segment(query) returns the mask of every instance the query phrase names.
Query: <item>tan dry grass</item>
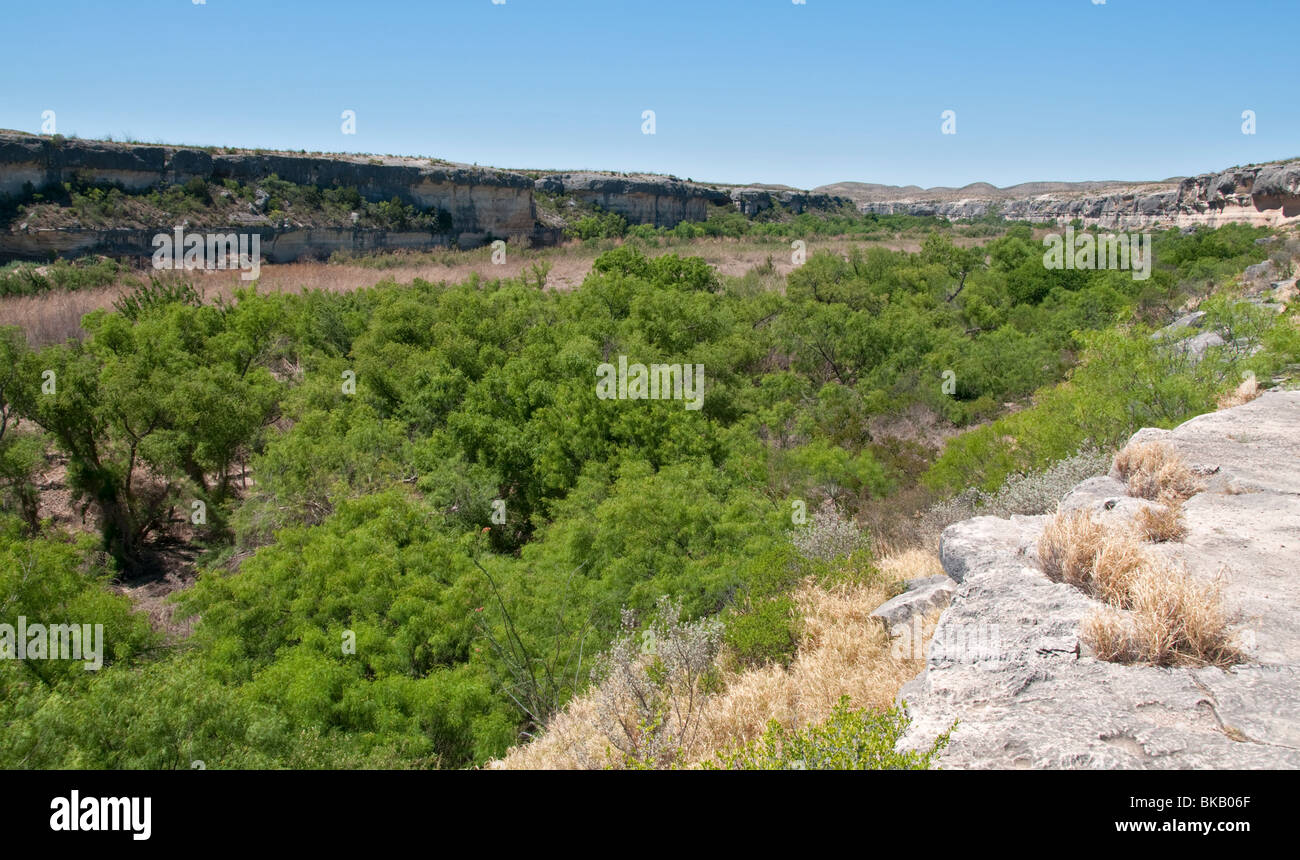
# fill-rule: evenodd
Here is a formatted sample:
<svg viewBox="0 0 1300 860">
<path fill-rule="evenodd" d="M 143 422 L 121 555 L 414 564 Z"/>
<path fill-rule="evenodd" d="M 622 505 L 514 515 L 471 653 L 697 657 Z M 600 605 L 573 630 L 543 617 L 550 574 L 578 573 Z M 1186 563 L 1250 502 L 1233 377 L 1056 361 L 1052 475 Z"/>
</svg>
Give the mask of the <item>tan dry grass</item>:
<svg viewBox="0 0 1300 860">
<path fill-rule="evenodd" d="M 1102 610 L 1085 619 L 1082 635 L 1103 659 L 1115 662 L 1139 662 L 1162 666 L 1187 665 L 1212 665 L 1224 667 L 1240 662 L 1243 656 L 1231 630 L 1229 616 L 1224 607 L 1221 579 L 1206 583 L 1198 580 L 1184 569 L 1168 563 L 1154 561 L 1142 568 L 1142 574 L 1134 579 L 1128 595 L 1131 611 L 1123 612 L 1113 608 Z"/>
<path fill-rule="evenodd" d="M 1222 410 L 1231 408 L 1245 404 L 1259 397 L 1262 391 L 1256 379 L 1252 376 L 1247 378 L 1232 392 L 1222 395 L 1217 402 L 1217 409 Z"/>
<path fill-rule="evenodd" d="M 686 762 L 695 763 L 711 758 L 718 751 L 759 737 L 771 719 L 788 728 L 798 728 L 827 719 L 841 696 L 849 696 L 855 707 L 888 708 L 904 683 L 920 671 L 923 655 L 895 647 L 885 629 L 870 613 L 891 595 L 885 584 L 855 584 L 826 588 L 808 581 L 794 595 L 804 622 L 797 654 L 788 667 L 773 665 L 726 674 L 723 690 L 708 701 L 702 713 L 701 729 L 689 750 L 683 750 Z M 544 735 L 516 748 L 488 767 L 508 769 L 581 769 L 618 764 L 607 739 L 600 733 L 594 695 L 583 695 L 575 699 L 550 722 Z M 935 556 L 915 550 L 881 560 L 879 566 L 893 577 L 907 579 L 943 572 Z M 932 632 L 939 613 L 935 613 L 922 625 L 926 638 Z"/>
<path fill-rule="evenodd" d="M 1112 605 L 1127 606 L 1134 583 L 1141 575 L 1148 555 L 1130 530 L 1108 531 L 1101 542 L 1093 563 L 1091 574 L 1091 590 L 1094 596 Z"/>
<path fill-rule="evenodd" d="M 890 581 L 905 580 L 945 574 L 938 555 L 928 550 L 914 547 L 897 551 L 885 556 L 877 562 L 877 567 Z"/>
<path fill-rule="evenodd" d="M 1053 580 L 1072 584 L 1109 605 L 1084 620 L 1082 636 L 1103 660 L 1118 662 L 1140 662 L 1158 665 L 1230 665 L 1240 660 L 1222 597 L 1222 582 L 1202 583 L 1185 570 L 1155 556 L 1138 541 L 1142 533 L 1157 529 L 1163 534 L 1182 529 L 1180 508 L 1175 505 L 1143 509 L 1137 529 L 1103 525 L 1086 512 L 1059 513 L 1045 525 L 1039 544 L 1039 554 L 1045 571 Z M 1141 525 L 1141 516 L 1149 514 L 1148 525 Z"/>
<path fill-rule="evenodd" d="M 1183 501 L 1205 488 L 1200 480 L 1170 445 L 1158 441 L 1130 444 L 1115 456 L 1114 467 L 1120 477 L 1126 484 L 1130 495 L 1164 503 Z"/>
<path fill-rule="evenodd" d="M 1156 543 L 1181 540 L 1187 534 L 1181 503 L 1172 502 L 1164 505 L 1153 505 L 1144 507 L 1138 512 L 1135 524 L 1139 534 L 1145 540 Z"/>
<path fill-rule="evenodd" d="M 1057 582 L 1064 582 L 1091 592 L 1093 570 L 1096 558 L 1106 538 L 1106 528 L 1086 511 L 1060 512 L 1046 523 L 1038 541 L 1038 550 L 1041 566 L 1050 579 Z"/>
</svg>

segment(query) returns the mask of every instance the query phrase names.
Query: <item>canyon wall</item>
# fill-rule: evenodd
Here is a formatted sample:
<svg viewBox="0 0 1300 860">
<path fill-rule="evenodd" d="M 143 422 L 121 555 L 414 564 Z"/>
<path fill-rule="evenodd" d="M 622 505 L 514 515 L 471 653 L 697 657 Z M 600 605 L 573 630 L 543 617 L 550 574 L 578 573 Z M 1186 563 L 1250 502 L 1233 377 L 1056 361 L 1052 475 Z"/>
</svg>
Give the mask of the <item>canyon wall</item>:
<svg viewBox="0 0 1300 860">
<path fill-rule="evenodd" d="M 752 218 L 779 206 L 786 211 L 796 215 L 809 211 L 833 212 L 852 211 L 853 203 L 850 199 L 826 193 L 782 188 L 768 188 L 761 185 L 732 189 L 729 194 L 730 201 L 744 216 Z"/>
<path fill-rule="evenodd" d="M 1054 192 L 1029 196 L 1008 196 L 1000 194 L 975 194 L 955 199 L 956 192 L 932 195 L 920 190 L 892 199 L 860 200 L 860 211 L 879 214 L 939 215 L 948 218 L 976 218 L 986 215 L 994 205 L 1003 219 L 1064 223 L 1077 218 L 1086 224 L 1115 229 L 1136 229 L 1160 227 L 1218 226 L 1229 222 L 1274 227 L 1300 222 L 1300 160 L 1284 163 L 1240 167 L 1166 183 L 1148 183 L 1091 193 Z M 876 191 L 872 197 L 889 196 Z"/>
<path fill-rule="evenodd" d="M 585 172 L 549 175 L 535 181 L 536 190 L 543 193 L 570 196 L 622 216 L 631 224 L 648 224 L 669 229 L 682 221 L 705 221 L 711 205 L 725 205 L 732 199 L 726 192 L 672 177 L 649 175 L 624 176 Z"/>
<path fill-rule="evenodd" d="M 395 198 L 420 208 L 446 211 L 452 218 L 447 234 L 239 223 L 230 228 L 263 235 L 263 248 L 279 247 L 281 259 L 290 255 L 325 256 L 335 250 L 363 251 L 390 248 L 426 248 L 447 245 L 454 239 L 461 247 L 473 247 L 493 237 L 521 241 L 550 235 L 537 229 L 531 178 L 509 171 L 440 163 L 427 159 L 213 151 L 181 147 L 48 138 L 19 134 L 0 134 L 0 197 L 20 197 L 27 192 L 72 181 L 117 185 L 131 193 L 183 183 L 195 177 L 216 182 L 226 179 L 253 184 L 272 175 L 291 182 L 327 188 L 336 185 L 355 187 L 366 200 L 376 202 Z M 0 258 L 42 258 L 46 253 L 133 253 L 148 246 L 154 233 L 171 229 L 172 223 L 141 231 L 73 227 L 27 231 L 17 224 L 0 235 Z"/>
<path fill-rule="evenodd" d="M 264 211 L 238 217 L 220 229 L 259 233 L 269 261 L 328 257 L 330 253 L 476 246 L 497 238 L 537 246 L 563 241 L 564 222 L 539 222 L 536 195 L 558 195 L 622 215 L 629 224 L 671 228 L 683 221 L 705 221 L 714 207 L 725 207 L 752 218 L 777 209 L 796 214 L 808 211 L 932 215 L 956 219 L 986 216 L 994 206 L 1003 218 L 1051 223 L 1074 220 L 1115 229 L 1243 223 L 1275 227 L 1300 221 L 1300 161 L 1243 167 L 1163 183 L 1035 183 L 1002 190 L 983 183 L 959 189 L 920 189 L 846 183 L 805 191 L 778 186 L 710 186 L 669 176 L 583 172 L 547 174 L 539 178 L 512 171 L 453 164 L 426 158 L 302 154 L 136 144 L 0 133 L 0 206 L 65 182 L 118 185 L 127 192 L 146 192 L 198 178 L 214 182 L 229 179 L 251 186 L 273 175 L 300 185 L 355 187 L 369 202 L 396 199 L 422 209 L 448 213 L 451 227 L 443 231 L 395 231 L 372 228 L 271 221 Z M 153 235 L 176 227 L 176 223 L 85 225 L 70 217 L 67 223 L 29 224 L 17 216 L 0 228 L 0 261 L 91 254 L 148 256 Z"/>
</svg>

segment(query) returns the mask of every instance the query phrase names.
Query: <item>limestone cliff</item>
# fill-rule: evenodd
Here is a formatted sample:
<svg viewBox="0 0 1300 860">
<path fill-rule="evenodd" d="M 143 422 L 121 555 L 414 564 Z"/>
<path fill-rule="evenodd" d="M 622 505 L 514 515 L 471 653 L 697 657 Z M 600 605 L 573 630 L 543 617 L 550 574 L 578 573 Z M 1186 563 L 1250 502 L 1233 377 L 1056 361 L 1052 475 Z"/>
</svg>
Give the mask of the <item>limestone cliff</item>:
<svg viewBox="0 0 1300 860">
<path fill-rule="evenodd" d="M 424 208 L 437 208 L 452 212 L 458 230 L 505 235 L 532 231 L 535 218 L 529 177 L 507 171 L 435 162 L 428 159 L 231 151 L 227 152 L 158 145 L 131 145 L 100 141 L 57 139 L 18 134 L 0 134 L 0 195 L 19 195 L 28 181 L 37 189 L 77 178 L 93 183 L 117 184 L 130 192 L 184 182 L 192 178 L 254 182 L 274 174 L 290 182 L 328 187 L 335 184 L 354 186 L 369 201 L 397 199 Z"/>
<path fill-rule="evenodd" d="M 395 231 L 336 224 L 275 223 L 263 212 L 235 213 L 217 226 L 259 233 L 268 259 L 275 262 L 326 256 L 335 251 L 359 252 L 398 248 L 419 249 L 451 244 L 469 248 L 495 237 L 538 245 L 560 241 L 564 224 L 539 221 L 535 194 L 559 195 L 623 216 L 629 224 L 671 228 L 683 221 L 704 221 L 715 206 L 732 207 L 751 217 L 778 206 L 796 214 L 811 210 L 841 211 L 852 206 L 847 198 L 768 186 L 723 189 L 665 176 L 585 172 L 548 174 L 538 179 L 513 171 L 457 165 L 430 159 L 226 150 L 41 137 L 18 133 L 0 133 L 0 201 L 28 199 L 31 193 L 68 183 L 119 187 L 132 194 L 181 185 L 195 178 L 216 182 L 227 179 L 251 186 L 273 175 L 298 185 L 355 187 L 371 203 L 396 199 L 420 209 L 448 213 L 450 227 L 439 231 Z M 49 225 L 18 218 L 0 232 L 0 261 L 96 253 L 147 257 L 153 235 L 176 225 L 169 223 L 112 224 L 106 227 L 76 223 Z"/>
<path fill-rule="evenodd" d="M 656 227 L 672 227 L 682 221 L 706 221 L 710 205 L 723 205 L 730 201 L 728 194 L 705 186 L 671 177 L 638 174 L 628 176 L 583 172 L 546 175 L 535 182 L 536 190 L 546 193 L 568 195 L 622 216 L 631 224 L 649 224 Z"/>
<path fill-rule="evenodd" d="M 1230 222 L 1274 227 L 1300 222 L 1300 161 L 1240 167 L 1183 179 L 1152 183 L 1052 183 L 1001 190 L 985 184 L 958 189 L 890 188 L 844 183 L 824 189 L 854 197 L 861 211 L 882 214 L 936 215 L 952 219 L 984 217 L 994 206 L 1002 218 L 1040 222 L 1066 222 L 1074 219 L 1112 229 L 1140 229 L 1150 227 L 1216 226 Z"/>
<path fill-rule="evenodd" d="M 289 153 L 117 143 L 0 132 L 0 207 L 30 199 L 31 193 L 68 183 L 115 186 L 137 193 L 183 184 L 195 178 L 255 185 L 273 175 L 298 185 L 353 187 L 371 203 L 394 199 L 450 220 L 430 230 L 387 230 L 353 224 L 273 222 L 264 211 L 212 225 L 260 234 L 268 259 L 279 262 L 333 253 L 478 245 L 495 238 L 537 245 L 561 240 L 565 221 L 539 220 L 536 194 L 558 195 L 623 216 L 629 224 L 671 228 L 683 221 L 704 221 L 715 206 L 758 217 L 777 209 L 795 215 L 806 211 L 930 214 L 954 219 L 984 216 L 996 205 L 1002 217 L 1042 222 L 1073 220 L 1119 229 L 1239 222 L 1276 226 L 1300 221 L 1300 161 L 1241 167 L 1186 179 L 1149 183 L 1033 183 L 1002 190 L 983 183 L 959 189 L 894 188 L 846 182 L 809 191 L 771 185 L 711 186 L 667 176 L 586 172 L 538 174 L 454 164 L 425 158 Z M 19 217 L 0 227 L 0 261 L 98 253 L 147 257 L 152 236 L 175 226 L 174 219 L 157 217 L 130 224 L 30 223 Z"/>
<path fill-rule="evenodd" d="M 1051 581 L 1039 568 L 1036 545 L 1046 517 L 976 518 L 950 526 L 942 535 L 941 556 L 945 571 L 959 585 L 940 619 L 923 674 L 899 693 L 914 721 L 903 745 L 920 746 L 959 720 L 941 765 L 948 768 L 1300 768 L 1300 477 L 1300 391 L 1272 391 L 1245 405 L 1192 419 L 1172 431 L 1142 430 L 1134 440 L 1160 439 L 1207 479 L 1205 489 L 1184 503 L 1187 531 L 1184 540 L 1155 547 L 1199 578 L 1221 577 L 1246 661 L 1230 669 L 1124 665 L 1096 660 L 1080 637 L 1081 621 L 1098 603 L 1073 586 Z M 1107 476 L 1083 482 L 1061 502 L 1064 509 L 1088 509 L 1109 517 L 1131 517 L 1138 506 L 1115 477 Z"/>
</svg>

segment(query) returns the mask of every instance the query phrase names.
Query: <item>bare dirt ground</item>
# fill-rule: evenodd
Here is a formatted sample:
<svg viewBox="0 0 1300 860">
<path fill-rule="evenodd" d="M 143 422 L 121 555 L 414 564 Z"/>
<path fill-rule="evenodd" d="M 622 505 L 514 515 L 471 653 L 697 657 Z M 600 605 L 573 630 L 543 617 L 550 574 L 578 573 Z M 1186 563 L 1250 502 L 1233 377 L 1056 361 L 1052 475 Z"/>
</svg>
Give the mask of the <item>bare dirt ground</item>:
<svg viewBox="0 0 1300 860">
<path fill-rule="evenodd" d="M 128 597 L 136 611 L 146 614 L 153 629 L 162 634 L 168 642 L 176 642 L 188 637 L 193 629 L 195 619 L 178 616 L 176 604 L 169 597 L 191 586 L 197 579 L 195 559 L 198 553 L 193 546 L 178 540 L 159 540 L 151 543 L 149 549 L 160 570 L 139 577 L 123 580 L 111 586 L 111 590 Z"/>
<path fill-rule="evenodd" d="M 168 599 L 173 593 L 189 587 L 196 579 L 196 561 L 199 551 L 184 528 L 173 533 L 152 535 L 145 545 L 145 564 L 139 572 L 122 578 L 110 585 L 110 590 L 128 597 L 136 610 L 148 616 L 151 626 L 169 641 L 177 641 L 188 636 L 192 629 L 194 619 L 178 618 L 175 604 Z M 35 479 L 39 494 L 38 516 L 51 522 L 55 528 L 72 534 L 99 535 L 99 524 L 94 506 L 77 502 L 67 483 L 67 458 L 57 454 L 49 457 L 47 468 Z"/>
</svg>

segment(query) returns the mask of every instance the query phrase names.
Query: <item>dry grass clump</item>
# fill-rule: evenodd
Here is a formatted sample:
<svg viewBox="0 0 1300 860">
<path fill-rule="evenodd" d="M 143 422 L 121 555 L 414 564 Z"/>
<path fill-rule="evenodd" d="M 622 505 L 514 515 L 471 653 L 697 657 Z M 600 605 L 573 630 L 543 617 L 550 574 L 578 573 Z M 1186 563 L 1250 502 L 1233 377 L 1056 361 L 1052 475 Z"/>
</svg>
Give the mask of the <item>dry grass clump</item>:
<svg viewBox="0 0 1300 860">
<path fill-rule="evenodd" d="M 827 719 L 842 696 L 849 696 L 854 707 L 889 708 L 902 684 L 917 674 L 921 663 L 909 653 L 898 655 L 882 625 L 869 614 L 889 597 L 889 592 L 882 586 L 849 585 L 828 589 L 808 584 L 795 596 L 804 618 L 802 637 L 796 656 L 787 669 L 776 665 L 746 671 L 729 677 L 725 691 L 712 702 L 704 714 L 708 740 L 695 761 L 710 757 L 714 751 L 759 738 L 770 719 L 787 728 L 798 728 Z"/>
<path fill-rule="evenodd" d="M 1051 580 L 1072 584 L 1109 605 L 1085 620 L 1082 634 L 1101 659 L 1117 662 L 1141 662 L 1159 665 L 1230 665 L 1242 659 L 1230 630 L 1228 611 L 1223 606 L 1221 582 L 1204 584 L 1187 572 L 1153 556 L 1139 541 L 1139 535 L 1167 535 L 1183 529 L 1177 505 L 1143 509 L 1137 530 L 1105 526 L 1086 512 L 1060 513 L 1045 525 L 1039 544 L 1040 561 Z"/>
<path fill-rule="evenodd" d="M 876 566 L 888 581 L 916 579 L 945 574 L 939 558 L 935 553 L 921 548 L 913 547 L 892 553 L 877 561 Z"/>
<path fill-rule="evenodd" d="M 1216 403 L 1219 410 L 1227 409 L 1242 405 L 1259 397 L 1262 391 L 1255 377 L 1249 376 L 1232 392 L 1222 395 Z"/>
<path fill-rule="evenodd" d="M 1137 514 L 1136 526 L 1143 539 L 1157 543 L 1180 540 L 1187 534 L 1181 505 L 1176 503 L 1143 507 Z"/>
<path fill-rule="evenodd" d="M 1110 602 L 1121 600 L 1129 581 L 1143 560 L 1141 547 L 1131 532 L 1109 529 L 1086 511 L 1061 512 L 1047 523 L 1039 539 L 1038 550 L 1043 569 L 1051 579 L 1078 587 L 1093 596 Z"/>
<path fill-rule="evenodd" d="M 1094 560 L 1090 583 L 1093 595 L 1112 605 L 1127 606 L 1135 583 L 1140 577 L 1147 555 L 1132 533 L 1128 531 L 1116 531 L 1108 533 L 1102 541 Z"/>
<path fill-rule="evenodd" d="M 1228 614 L 1223 606 L 1221 581 L 1206 583 L 1199 581 L 1184 569 L 1168 564 L 1154 563 L 1144 567 L 1141 575 L 1133 580 L 1127 597 L 1131 608 L 1127 613 L 1111 608 L 1096 613 L 1084 621 L 1083 635 L 1101 659 L 1116 662 L 1140 662 L 1163 666 L 1186 665 L 1210 665 L 1226 667 L 1241 661 L 1242 654 L 1230 629 Z"/>
<path fill-rule="evenodd" d="M 803 621 L 798 651 L 788 667 L 772 665 L 724 674 L 717 691 L 701 702 L 695 728 L 675 758 L 689 766 L 711 759 L 717 751 L 759 738 L 771 719 L 788 729 L 796 729 L 828 719 L 842 696 L 848 696 L 854 707 L 889 708 L 902 685 L 919 672 L 921 653 L 895 647 L 888 634 L 869 614 L 891 595 L 886 582 L 844 584 L 828 588 L 808 580 L 794 594 Z M 531 742 L 516 747 L 489 767 L 507 769 L 582 769 L 623 766 L 625 762 L 603 729 L 611 723 L 628 724 L 608 709 L 620 710 L 615 700 L 597 688 L 576 698 L 548 723 L 545 733 Z M 880 567 L 901 580 L 941 572 L 937 558 L 917 551 L 881 560 Z M 932 631 L 935 618 L 929 618 L 923 630 Z"/>
<path fill-rule="evenodd" d="M 1111 601 L 1124 593 L 1128 581 L 1143 560 L 1141 548 L 1131 531 L 1109 529 L 1086 511 L 1060 512 L 1047 523 L 1039 539 L 1038 550 L 1043 569 L 1052 580 L 1073 585 L 1100 599 Z"/>
<path fill-rule="evenodd" d="M 1131 444 L 1117 454 L 1114 463 L 1114 468 L 1127 486 L 1129 495 L 1165 503 L 1184 501 L 1199 492 L 1204 488 L 1198 477 L 1187 465 L 1172 447 L 1162 442 L 1153 441 L 1143 443 Z"/>
</svg>

